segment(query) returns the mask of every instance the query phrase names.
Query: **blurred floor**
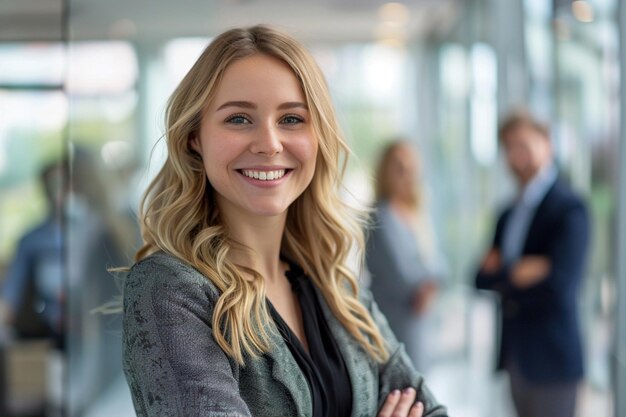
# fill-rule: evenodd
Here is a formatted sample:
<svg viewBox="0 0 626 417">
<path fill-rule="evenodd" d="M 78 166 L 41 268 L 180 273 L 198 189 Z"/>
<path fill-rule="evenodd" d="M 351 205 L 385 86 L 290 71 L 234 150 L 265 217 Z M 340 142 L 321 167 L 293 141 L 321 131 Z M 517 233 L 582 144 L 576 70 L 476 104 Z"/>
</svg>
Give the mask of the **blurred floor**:
<svg viewBox="0 0 626 417">
<path fill-rule="evenodd" d="M 99 398 L 97 402 L 85 413 L 84 417 L 135 417 L 135 415 L 129 390 L 123 374 L 120 374 L 103 394 Z"/>
<path fill-rule="evenodd" d="M 515 417 L 508 396 L 507 380 L 504 376 L 487 378 L 479 377 L 472 379 L 466 363 L 451 363 L 446 365 L 437 366 L 429 375 L 429 384 L 441 402 L 445 403 L 448 408 L 450 416 L 459 417 Z M 120 375 L 94 406 L 86 413 L 84 417 L 135 417 L 129 391 L 124 378 Z M 582 405 L 578 414 L 581 417 L 612 416 L 610 398 L 606 392 L 599 391 L 586 386 L 581 394 Z M 472 382 L 468 388 L 468 381 Z"/>
</svg>

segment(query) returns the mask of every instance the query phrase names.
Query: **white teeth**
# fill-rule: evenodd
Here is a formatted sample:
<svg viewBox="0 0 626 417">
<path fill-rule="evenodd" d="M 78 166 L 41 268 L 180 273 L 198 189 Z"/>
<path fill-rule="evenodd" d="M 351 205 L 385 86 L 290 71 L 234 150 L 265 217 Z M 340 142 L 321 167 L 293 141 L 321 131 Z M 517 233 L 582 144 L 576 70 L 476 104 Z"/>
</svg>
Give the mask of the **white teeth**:
<svg viewBox="0 0 626 417">
<path fill-rule="evenodd" d="M 285 174 L 285 169 L 280 169 L 282 170 L 268 171 L 242 170 L 243 175 L 252 178 L 261 180 L 266 181 L 274 180 L 282 178 Z"/>
</svg>

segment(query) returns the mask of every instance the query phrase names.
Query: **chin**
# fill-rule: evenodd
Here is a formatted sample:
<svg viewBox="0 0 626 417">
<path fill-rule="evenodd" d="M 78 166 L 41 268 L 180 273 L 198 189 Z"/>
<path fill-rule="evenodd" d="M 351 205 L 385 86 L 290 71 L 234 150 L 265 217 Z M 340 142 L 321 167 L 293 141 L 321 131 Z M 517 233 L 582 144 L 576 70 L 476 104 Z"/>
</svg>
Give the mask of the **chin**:
<svg viewBox="0 0 626 417">
<path fill-rule="evenodd" d="M 257 216 L 267 217 L 271 217 L 278 216 L 284 214 L 287 210 L 289 208 L 282 205 L 258 205 L 255 207 L 250 209 L 250 212 Z"/>
</svg>

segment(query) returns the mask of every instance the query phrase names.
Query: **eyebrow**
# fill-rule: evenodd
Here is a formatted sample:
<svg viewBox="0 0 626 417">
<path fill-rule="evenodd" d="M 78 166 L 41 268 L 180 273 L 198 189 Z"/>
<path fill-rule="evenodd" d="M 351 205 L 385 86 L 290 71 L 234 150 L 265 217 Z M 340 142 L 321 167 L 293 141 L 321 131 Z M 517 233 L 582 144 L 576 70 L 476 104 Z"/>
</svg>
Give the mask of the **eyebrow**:
<svg viewBox="0 0 626 417">
<path fill-rule="evenodd" d="M 308 110 L 308 106 L 304 103 L 300 102 L 286 102 L 279 105 L 277 109 L 282 110 L 296 108 L 301 108 L 305 110 Z"/>
<path fill-rule="evenodd" d="M 235 107 L 251 109 L 257 109 L 258 107 L 257 105 L 251 102 L 245 101 L 230 101 L 225 103 L 218 107 L 217 112 L 225 108 L 231 107 Z M 304 103 L 300 102 L 285 102 L 280 104 L 277 108 L 279 110 L 283 110 L 295 108 L 300 108 L 308 110 L 308 106 Z"/>
</svg>

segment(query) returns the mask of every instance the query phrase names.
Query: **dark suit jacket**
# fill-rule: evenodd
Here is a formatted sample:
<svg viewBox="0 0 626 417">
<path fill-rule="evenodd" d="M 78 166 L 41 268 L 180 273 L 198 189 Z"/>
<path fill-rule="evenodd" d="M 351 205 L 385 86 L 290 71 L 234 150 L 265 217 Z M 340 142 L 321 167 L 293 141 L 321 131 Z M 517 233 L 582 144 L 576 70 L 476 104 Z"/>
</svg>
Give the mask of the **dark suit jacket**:
<svg viewBox="0 0 626 417">
<path fill-rule="evenodd" d="M 583 373 L 582 347 L 578 316 L 578 292 L 583 276 L 589 237 L 589 222 L 585 204 L 568 186 L 557 180 L 540 203 L 530 224 L 522 255 L 538 255 L 548 257 L 551 263 L 551 271 L 544 280 L 526 289 L 518 289 L 510 283 L 510 269 L 505 266 L 493 274 L 480 270 L 476 277 L 476 287 L 480 289 L 495 290 L 501 295 L 501 343 L 498 367 L 502 368 L 507 360 L 514 360 L 523 375 L 533 382 L 565 382 L 579 379 Z M 500 249 L 503 238 L 503 232 L 513 208 L 509 206 L 498 220 L 493 245 L 494 249 Z"/>
</svg>

